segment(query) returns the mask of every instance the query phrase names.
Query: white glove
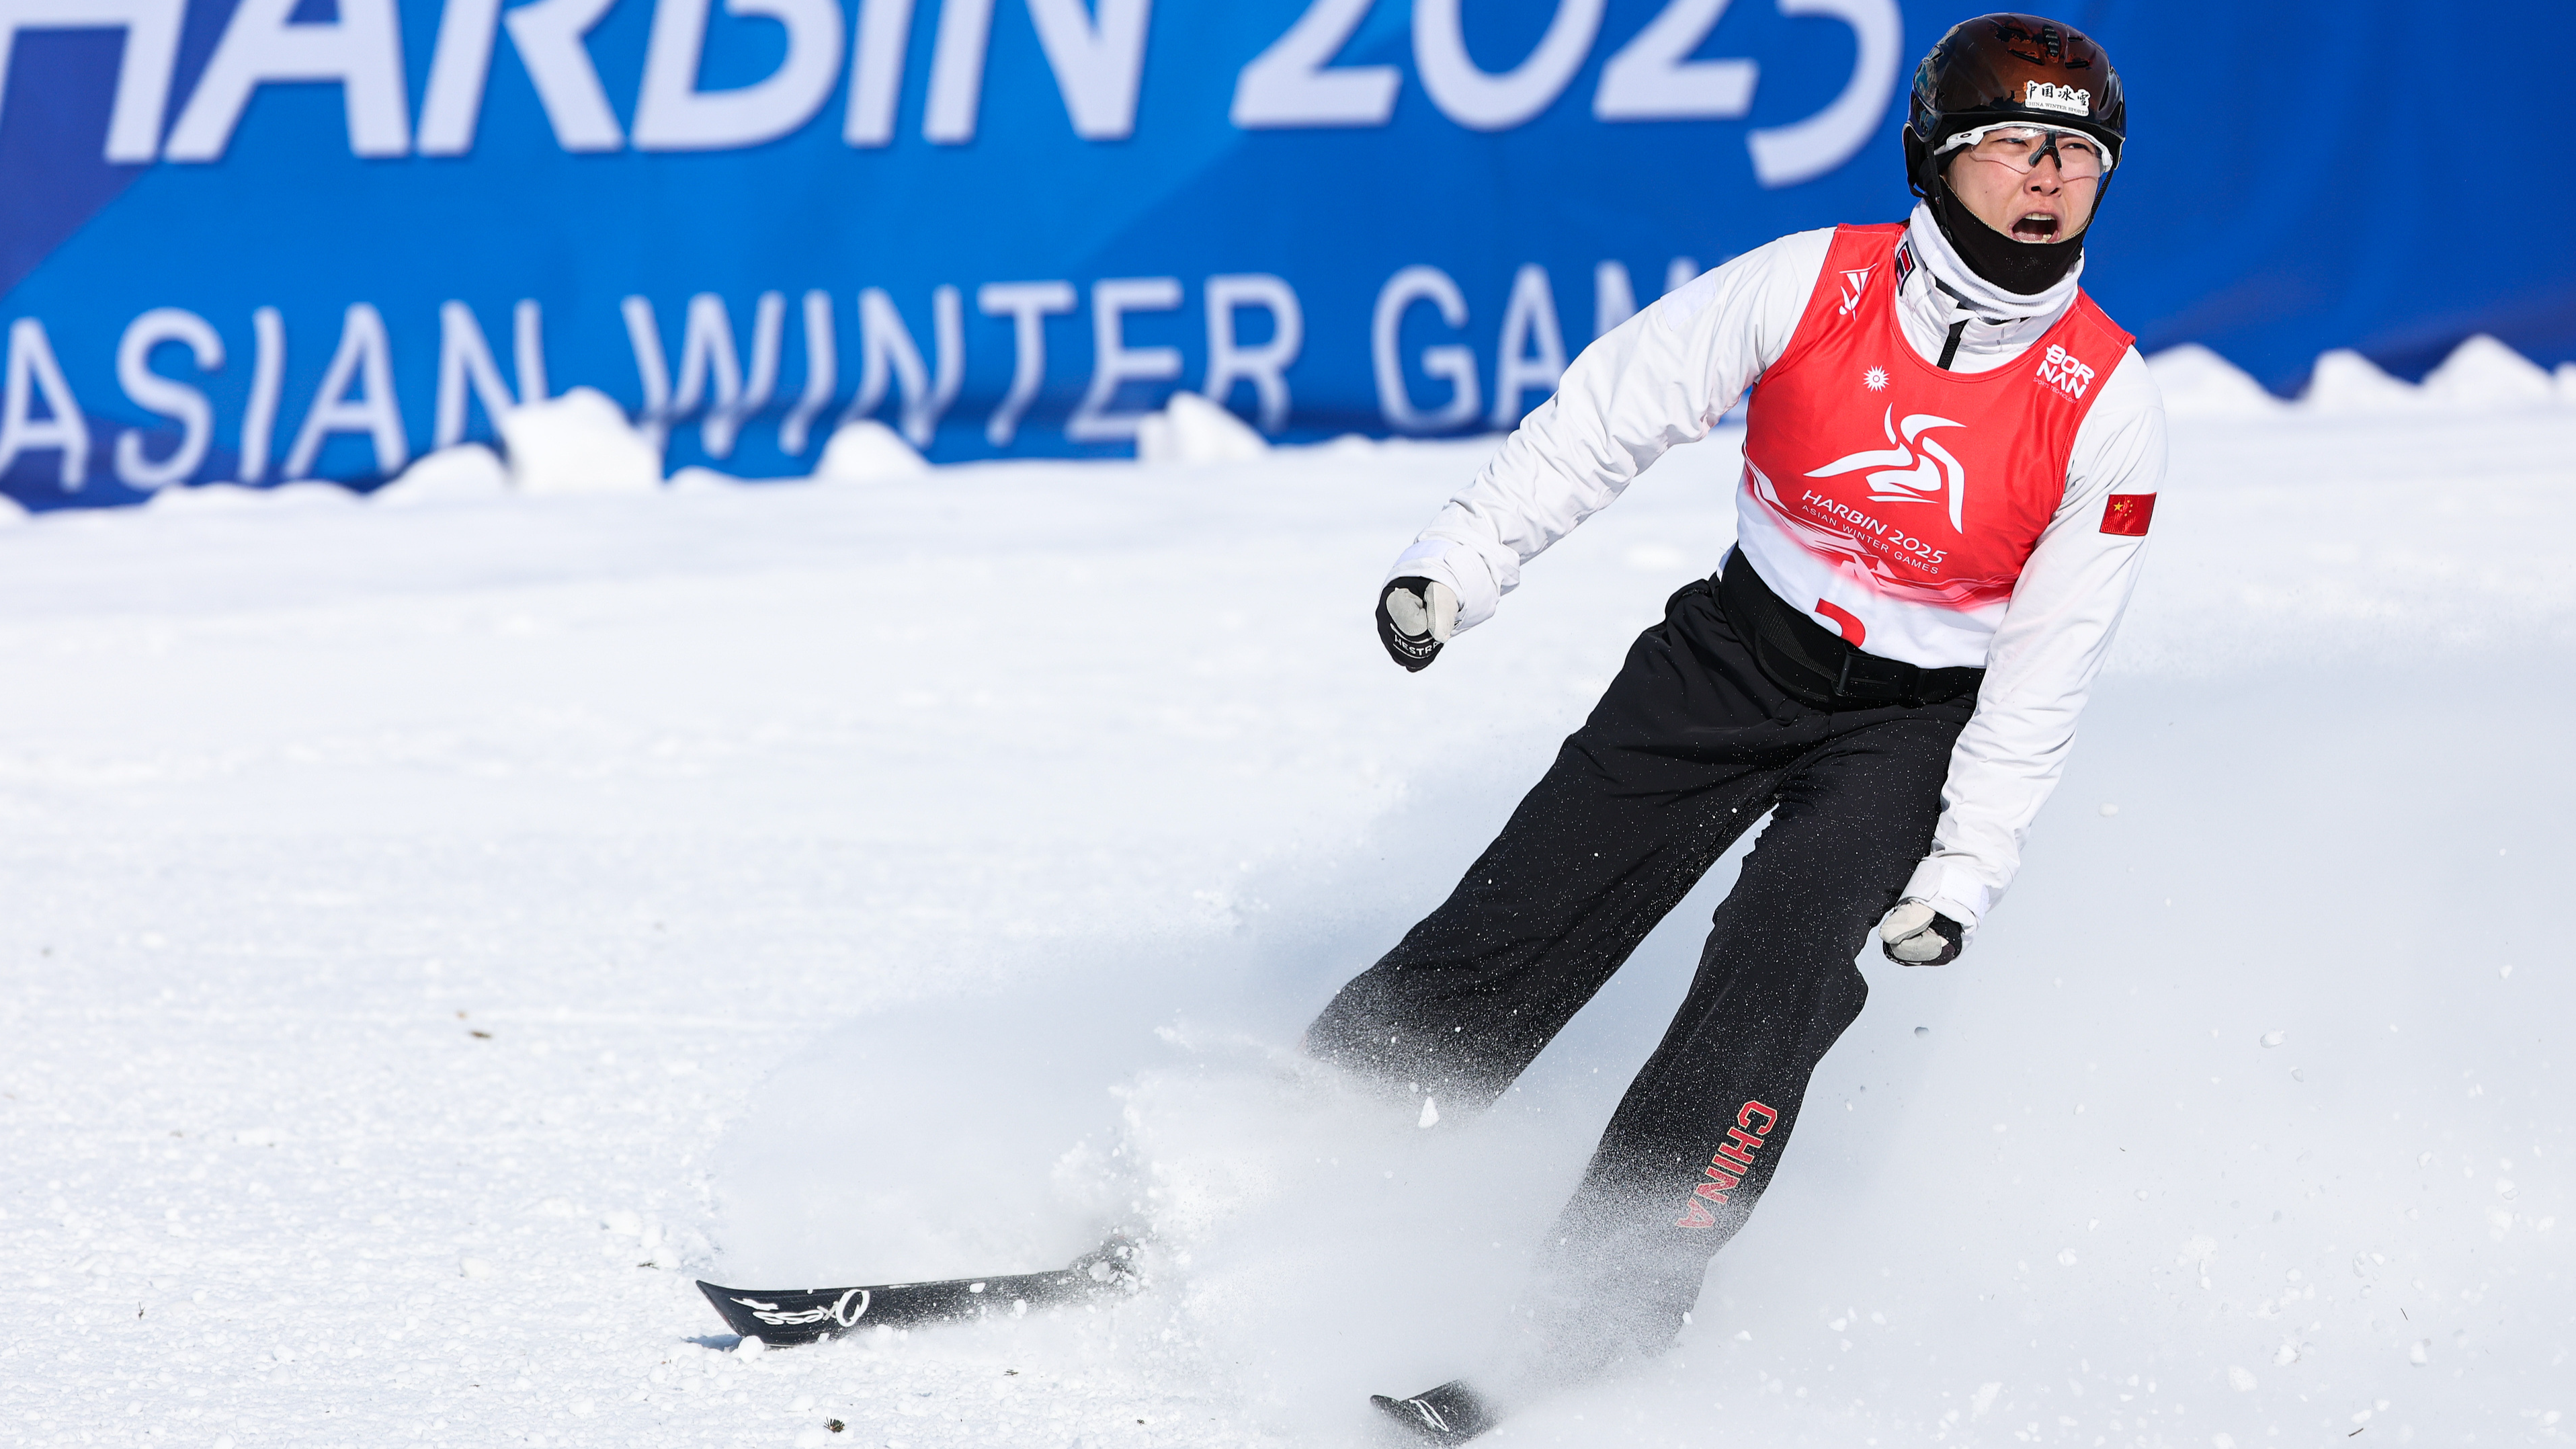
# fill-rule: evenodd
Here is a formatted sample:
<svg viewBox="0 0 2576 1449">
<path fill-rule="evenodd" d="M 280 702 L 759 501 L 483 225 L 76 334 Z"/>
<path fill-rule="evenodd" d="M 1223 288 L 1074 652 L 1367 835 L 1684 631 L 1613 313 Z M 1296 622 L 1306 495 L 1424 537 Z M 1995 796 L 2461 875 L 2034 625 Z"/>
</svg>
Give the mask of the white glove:
<svg viewBox="0 0 2576 1449">
<path fill-rule="evenodd" d="M 1905 965 L 1944 965 L 1956 959 L 1964 945 L 1964 927 L 1920 898 L 1909 897 L 1902 900 L 1886 914 L 1879 926 L 1884 953 L 1889 959 Z"/>
</svg>

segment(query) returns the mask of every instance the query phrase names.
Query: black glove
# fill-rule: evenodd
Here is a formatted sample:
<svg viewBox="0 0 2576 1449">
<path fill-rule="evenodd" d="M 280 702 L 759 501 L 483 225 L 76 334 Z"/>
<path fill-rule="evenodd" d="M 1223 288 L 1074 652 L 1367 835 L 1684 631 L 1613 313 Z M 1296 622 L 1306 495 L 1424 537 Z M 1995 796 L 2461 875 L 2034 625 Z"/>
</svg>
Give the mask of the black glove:
<svg viewBox="0 0 2576 1449">
<path fill-rule="evenodd" d="M 1382 592 L 1375 615 L 1379 637 L 1394 661 L 1412 673 L 1429 666 L 1453 632 L 1459 603 L 1447 585 L 1417 576 L 1392 580 Z"/>
<path fill-rule="evenodd" d="M 1906 898 L 1888 912 L 1879 925 L 1883 951 L 1889 960 L 1905 965 L 1943 965 L 1955 960 L 1963 949 L 1965 930 L 1959 923 L 1918 898 Z"/>
</svg>

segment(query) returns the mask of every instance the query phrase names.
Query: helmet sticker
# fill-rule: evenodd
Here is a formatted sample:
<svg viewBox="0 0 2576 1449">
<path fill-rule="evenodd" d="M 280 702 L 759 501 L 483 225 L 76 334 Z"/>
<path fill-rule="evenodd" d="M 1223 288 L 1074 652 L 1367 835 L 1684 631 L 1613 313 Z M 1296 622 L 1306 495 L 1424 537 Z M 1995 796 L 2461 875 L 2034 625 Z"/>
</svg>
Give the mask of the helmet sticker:
<svg viewBox="0 0 2576 1449">
<path fill-rule="evenodd" d="M 2024 104 L 2033 108 L 2062 112 L 2081 116 L 2089 113 L 2091 102 L 2090 90 L 2034 80 L 2026 83 Z"/>
</svg>

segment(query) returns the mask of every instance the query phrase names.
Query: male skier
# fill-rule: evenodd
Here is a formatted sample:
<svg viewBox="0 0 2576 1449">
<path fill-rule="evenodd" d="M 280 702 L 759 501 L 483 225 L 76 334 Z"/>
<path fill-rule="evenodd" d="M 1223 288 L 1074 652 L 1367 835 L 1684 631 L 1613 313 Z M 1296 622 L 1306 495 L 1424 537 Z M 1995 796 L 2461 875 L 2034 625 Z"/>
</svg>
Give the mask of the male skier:
<svg viewBox="0 0 2576 1449">
<path fill-rule="evenodd" d="M 1886 956 L 1909 966 L 1952 962 L 2014 876 L 2024 835 L 2061 772 L 2079 712 L 2136 579 L 2166 453 L 2161 401 L 2132 341 L 2079 288 L 2083 239 L 2125 138 L 2123 89 L 2102 48 L 2069 25 L 2000 13 L 1958 24 L 1917 68 L 1903 143 L 1917 205 L 1906 223 L 1793 233 L 1700 277 L 1600 339 L 1395 564 L 1377 607 L 1380 636 L 1405 668 L 1425 668 L 1453 633 L 1486 620 L 1532 558 L 1617 494 L 1668 448 L 1703 437 L 1750 387 L 1736 545 L 1717 576 L 1674 594 L 1589 717 L 1445 903 L 1339 993 L 1306 1035 L 1311 1053 L 1377 1081 L 1416 1083 L 1452 1111 L 1495 1099 L 1746 828 L 1772 816 L 1716 918 L 1686 1003 L 1622 1100 L 1541 1254 L 1514 1356 L 1487 1374 L 1377 1405 L 1428 1443 L 1462 1442 L 1520 1398 L 1672 1343 L 1716 1250 L 1739 1228 L 1777 1168 L 1814 1066 L 1862 1009 L 1867 987 L 1854 962 L 1875 922 Z"/>
</svg>

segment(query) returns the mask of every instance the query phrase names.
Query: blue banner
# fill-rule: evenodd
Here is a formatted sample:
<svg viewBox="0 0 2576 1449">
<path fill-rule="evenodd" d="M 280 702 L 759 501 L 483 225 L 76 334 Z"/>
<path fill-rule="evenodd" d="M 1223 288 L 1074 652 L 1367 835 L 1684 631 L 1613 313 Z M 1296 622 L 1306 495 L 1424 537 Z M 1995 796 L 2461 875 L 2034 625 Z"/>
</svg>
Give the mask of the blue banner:
<svg viewBox="0 0 2576 1449">
<path fill-rule="evenodd" d="M 32 508 L 129 502 L 176 483 L 324 478 L 369 487 L 435 446 L 491 436 L 494 409 L 586 385 L 613 396 L 681 464 L 752 476 L 803 475 L 839 420 L 878 415 L 937 458 L 1127 452 L 1139 417 L 1183 387 L 1213 395 L 1275 437 L 1462 432 L 1507 425 L 1546 395 L 1565 358 L 1679 277 L 1793 229 L 1905 214 L 1898 135 L 1912 63 L 1961 12 L 1909 0 L 363 0 L 0 0 L 0 274 L 8 331 L 0 487 Z M 2437 0 L 2084 1 L 2063 16 L 2104 42 L 2128 81 L 2132 142 L 2095 230 L 2087 285 L 2148 350 L 2199 340 L 2285 392 L 2333 345 L 2418 376 L 2463 337 L 2489 331 L 2544 364 L 2576 357 L 2576 209 L 2538 88 L 2497 71 L 2495 51 L 2562 57 L 2576 39 L 2576 6 L 2500 0 L 2467 27 Z"/>
</svg>

